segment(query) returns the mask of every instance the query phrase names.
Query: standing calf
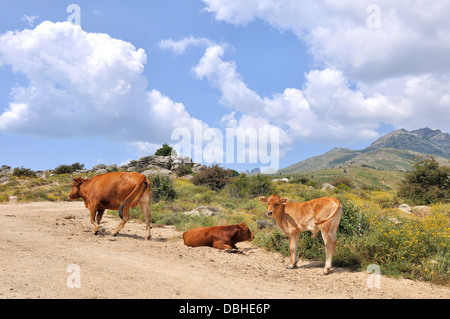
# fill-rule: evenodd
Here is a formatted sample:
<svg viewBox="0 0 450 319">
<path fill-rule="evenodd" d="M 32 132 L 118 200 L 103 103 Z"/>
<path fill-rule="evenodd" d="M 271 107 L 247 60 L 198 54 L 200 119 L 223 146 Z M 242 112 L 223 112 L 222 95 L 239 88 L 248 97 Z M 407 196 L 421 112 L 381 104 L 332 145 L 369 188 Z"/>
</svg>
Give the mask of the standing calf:
<svg viewBox="0 0 450 319">
<path fill-rule="evenodd" d="M 326 261 L 323 273 L 326 275 L 330 273 L 332 265 L 332 260 L 337 240 L 336 236 L 342 214 L 342 207 L 339 200 L 334 198 L 321 198 L 301 203 L 288 203 L 288 199 L 284 198 L 282 199 L 277 195 L 273 195 L 269 197 L 260 197 L 260 201 L 268 204 L 268 208 L 267 215 L 275 219 L 280 229 L 289 237 L 290 257 L 290 264 L 289 269 L 295 268 L 297 261 L 297 251 L 298 239 L 301 232 L 308 231 L 312 231 L 312 238 L 316 237 L 320 230 L 325 244 L 326 252 Z"/>
</svg>

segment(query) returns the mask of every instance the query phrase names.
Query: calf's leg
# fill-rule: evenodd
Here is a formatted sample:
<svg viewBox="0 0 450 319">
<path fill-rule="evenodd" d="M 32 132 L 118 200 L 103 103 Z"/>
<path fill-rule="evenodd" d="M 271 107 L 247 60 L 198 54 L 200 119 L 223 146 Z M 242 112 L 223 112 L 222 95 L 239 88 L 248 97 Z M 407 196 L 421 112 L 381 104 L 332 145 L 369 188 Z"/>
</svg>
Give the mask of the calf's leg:
<svg viewBox="0 0 450 319">
<path fill-rule="evenodd" d="M 328 233 L 322 232 L 322 236 L 324 240 L 326 251 L 326 261 L 325 266 L 323 271 L 324 275 L 328 275 L 331 271 L 332 265 L 332 260 L 337 241 L 336 237 L 336 233 Z"/>
<path fill-rule="evenodd" d="M 292 234 L 290 237 L 289 247 L 290 249 L 290 265 L 286 268 L 290 269 L 292 269 L 296 268 L 297 260 L 297 251 L 299 234 Z"/>
</svg>

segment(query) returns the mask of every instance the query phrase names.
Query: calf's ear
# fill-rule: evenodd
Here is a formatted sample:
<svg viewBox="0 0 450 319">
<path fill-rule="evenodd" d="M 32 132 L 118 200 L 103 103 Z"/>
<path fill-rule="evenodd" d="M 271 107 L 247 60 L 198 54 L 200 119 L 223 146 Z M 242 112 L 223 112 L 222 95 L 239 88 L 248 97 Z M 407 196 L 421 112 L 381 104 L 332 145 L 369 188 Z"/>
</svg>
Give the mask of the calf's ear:
<svg viewBox="0 0 450 319">
<path fill-rule="evenodd" d="M 260 197 L 259 200 L 263 203 L 268 203 L 268 198 L 264 196 Z"/>
<path fill-rule="evenodd" d="M 288 203 L 289 199 L 287 198 L 283 198 L 282 200 L 281 198 L 281 203 L 284 204 Z"/>
</svg>

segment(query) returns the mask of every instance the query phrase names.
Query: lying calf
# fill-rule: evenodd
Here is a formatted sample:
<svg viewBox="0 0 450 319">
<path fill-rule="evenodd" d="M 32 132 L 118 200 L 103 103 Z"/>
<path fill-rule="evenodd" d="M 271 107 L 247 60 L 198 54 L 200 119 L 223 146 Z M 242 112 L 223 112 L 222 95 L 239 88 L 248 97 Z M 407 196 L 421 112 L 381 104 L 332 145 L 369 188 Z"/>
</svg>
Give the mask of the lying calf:
<svg viewBox="0 0 450 319">
<path fill-rule="evenodd" d="M 254 236 L 248 227 L 245 223 L 235 225 L 227 226 L 201 227 L 192 229 L 183 233 L 183 237 L 185 245 L 193 247 L 207 246 L 219 249 L 231 249 L 236 248 L 236 243 L 243 241 L 249 241 L 253 240 Z"/>
</svg>

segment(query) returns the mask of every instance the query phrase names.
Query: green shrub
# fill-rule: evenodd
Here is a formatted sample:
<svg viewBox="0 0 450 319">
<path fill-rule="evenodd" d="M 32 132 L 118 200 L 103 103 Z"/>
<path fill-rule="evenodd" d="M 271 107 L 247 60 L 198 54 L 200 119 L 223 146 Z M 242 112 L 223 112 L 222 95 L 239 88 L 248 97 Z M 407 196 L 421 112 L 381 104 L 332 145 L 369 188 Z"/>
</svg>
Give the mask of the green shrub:
<svg viewBox="0 0 450 319">
<path fill-rule="evenodd" d="M 263 196 L 269 196 L 275 193 L 275 187 L 267 176 L 259 175 L 249 177 L 245 174 L 241 174 L 239 177 L 232 179 L 227 187 L 227 190 L 230 197 L 237 198 L 253 198 Z"/>
<path fill-rule="evenodd" d="M 151 193 L 153 202 L 158 202 L 162 200 L 167 201 L 173 201 L 177 196 L 173 183 L 170 177 L 166 176 L 156 175 L 150 179 L 151 185 Z"/>
<path fill-rule="evenodd" d="M 348 190 L 352 188 L 353 186 L 353 181 L 351 178 L 344 176 L 339 176 L 335 178 L 335 179 L 332 183 L 332 185 L 336 187 L 344 190 Z"/>
<path fill-rule="evenodd" d="M 191 165 L 182 165 L 176 169 L 176 173 L 178 177 L 182 177 L 186 175 L 192 174 L 193 173 Z"/>
<path fill-rule="evenodd" d="M 416 205 L 428 205 L 440 202 L 450 202 L 450 167 L 446 166 L 440 166 L 438 162 L 431 156 L 424 159 L 416 158 L 415 163 L 411 172 L 407 174 L 399 189 L 398 195 Z"/>
<path fill-rule="evenodd" d="M 216 164 L 204 170 L 195 175 L 191 182 L 195 185 L 205 185 L 212 189 L 212 190 L 217 191 L 221 190 L 222 188 L 226 186 L 229 180 L 232 175 L 232 171 L 228 169 L 224 169 Z"/>
<path fill-rule="evenodd" d="M 297 183 L 305 185 L 309 183 L 311 180 L 308 178 L 302 175 L 298 175 L 291 178 L 290 183 Z"/>
<path fill-rule="evenodd" d="M 36 178 L 36 173 L 30 169 L 28 168 L 20 167 L 22 168 L 15 168 L 13 172 L 13 176 L 20 177 L 27 177 Z"/>
<path fill-rule="evenodd" d="M 344 235 L 352 237 L 362 236 L 368 232 L 370 226 L 369 221 L 359 206 L 354 203 L 341 198 L 340 200 L 343 210 L 343 214 L 339 226 L 338 233 Z"/>
<path fill-rule="evenodd" d="M 61 165 L 55 168 L 53 172 L 53 173 L 58 175 L 65 174 L 70 174 L 77 170 L 81 170 L 84 169 L 84 164 L 83 164 L 78 163 L 78 162 L 71 165 Z"/>
<path fill-rule="evenodd" d="M 170 147 L 167 143 L 164 143 L 162 147 L 157 150 L 154 155 L 159 156 L 169 156 L 176 155 L 176 152 L 172 149 L 174 148 Z"/>
<path fill-rule="evenodd" d="M 279 228 L 275 228 L 270 231 L 261 231 L 257 233 L 253 242 L 258 245 L 266 248 L 271 251 L 275 251 L 280 253 L 284 256 L 290 256 L 289 247 L 289 240 L 287 236 L 283 234 Z"/>
</svg>

